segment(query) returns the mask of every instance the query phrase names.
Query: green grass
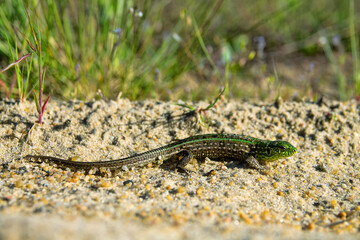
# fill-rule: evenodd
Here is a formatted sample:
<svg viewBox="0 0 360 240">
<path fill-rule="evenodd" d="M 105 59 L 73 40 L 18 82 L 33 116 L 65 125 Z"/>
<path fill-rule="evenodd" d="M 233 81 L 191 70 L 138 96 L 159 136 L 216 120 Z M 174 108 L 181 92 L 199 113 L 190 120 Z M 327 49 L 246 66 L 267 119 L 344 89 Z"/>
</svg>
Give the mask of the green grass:
<svg viewBox="0 0 360 240">
<path fill-rule="evenodd" d="M 359 39 L 360 5 L 355 1 L 320 0 L 315 2 L 310 0 L 293 0 L 223 1 L 219 0 L 207 1 L 176 0 L 142 1 L 121 0 L 113 1 L 65 1 L 44 0 L 40 1 L 25 1 L 35 31 L 41 36 L 42 56 L 29 57 L 0 75 L 0 95 L 16 98 L 27 98 L 34 87 L 39 88 L 39 65 L 47 66 L 46 76 L 43 88 L 45 95 L 51 92 L 56 98 L 89 100 L 97 97 L 98 89 L 106 98 L 114 99 L 119 95 L 135 100 L 149 98 L 172 100 L 181 98 L 190 100 L 213 99 L 221 88 L 226 86 L 225 97 L 240 98 L 274 99 L 279 96 L 290 97 L 296 93 L 301 96 L 308 96 L 308 82 L 301 82 L 296 74 L 290 79 L 286 78 L 286 73 L 277 69 L 279 59 L 312 58 L 319 56 L 328 57 L 329 66 L 316 66 L 317 71 L 332 69 L 327 76 L 320 74 L 319 82 L 325 86 L 334 86 L 335 93 L 332 97 L 344 100 L 360 95 L 359 54 Z M 0 68 L 3 68 L 31 51 L 26 40 L 31 38 L 32 34 L 22 0 L 4 1 L 0 10 Z M 341 43 L 345 50 L 344 55 L 347 61 L 341 63 L 337 50 L 331 45 L 318 45 L 319 36 L 329 39 L 335 34 L 340 35 Z M 257 47 L 253 40 L 257 36 L 264 36 L 266 40 L 265 59 L 256 58 Z M 25 84 L 19 78 L 14 85 L 14 70 L 26 79 Z M 305 81 L 310 81 L 304 72 Z M 318 93 L 327 95 L 326 91 Z"/>
</svg>

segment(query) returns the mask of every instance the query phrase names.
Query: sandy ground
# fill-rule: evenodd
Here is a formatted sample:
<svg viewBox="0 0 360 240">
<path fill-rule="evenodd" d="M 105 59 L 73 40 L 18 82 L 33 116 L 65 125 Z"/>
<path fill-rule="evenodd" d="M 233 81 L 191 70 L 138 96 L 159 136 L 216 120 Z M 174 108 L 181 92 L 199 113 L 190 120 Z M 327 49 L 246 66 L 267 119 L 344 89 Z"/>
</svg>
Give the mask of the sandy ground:
<svg viewBox="0 0 360 240">
<path fill-rule="evenodd" d="M 37 119 L 34 103 L 20 103 L 10 100 L 0 100 L 0 145 L 0 239 L 112 239 L 240 239 L 336 239 L 340 236 L 349 239 L 360 239 L 360 172 L 359 161 L 360 139 L 360 105 L 354 101 L 345 103 L 325 101 L 317 103 L 305 101 L 294 102 L 258 103 L 220 101 L 213 109 L 205 111 L 209 121 L 207 125 L 200 123 L 196 114 L 186 114 L 188 110 L 172 103 L 151 100 L 138 102 L 121 99 L 117 101 L 71 102 L 50 101 L 42 125 L 34 124 Z M 89 161 L 116 159 L 158 147 L 179 139 L 198 134 L 222 132 L 244 134 L 263 139 L 288 141 L 300 149 L 296 155 L 270 164 L 271 170 L 267 173 L 260 173 L 243 163 L 233 162 L 224 163 L 207 160 L 202 163 L 193 160 L 188 168 L 193 170 L 190 176 L 153 165 L 120 172 L 111 176 L 104 174 L 92 175 L 60 169 L 45 163 L 34 163 L 20 158 L 28 154 L 38 154 Z M 208 102 L 193 103 L 199 109 L 206 107 Z"/>
</svg>

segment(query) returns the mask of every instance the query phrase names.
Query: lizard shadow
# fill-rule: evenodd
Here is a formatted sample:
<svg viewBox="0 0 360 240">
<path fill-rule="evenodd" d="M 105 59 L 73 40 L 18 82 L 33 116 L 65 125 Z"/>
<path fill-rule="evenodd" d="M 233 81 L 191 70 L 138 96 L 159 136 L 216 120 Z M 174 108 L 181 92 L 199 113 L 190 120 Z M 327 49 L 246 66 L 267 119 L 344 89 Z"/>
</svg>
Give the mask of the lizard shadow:
<svg viewBox="0 0 360 240">
<path fill-rule="evenodd" d="M 187 165 L 197 165 L 198 170 L 197 168 L 196 172 L 197 172 L 203 173 L 201 174 L 205 176 L 211 175 L 211 172 L 219 170 L 223 171 L 221 165 L 215 163 L 220 162 L 224 163 L 225 167 L 232 170 L 237 169 L 249 169 L 247 170 L 254 169 L 254 168 L 244 161 L 240 161 L 235 159 L 227 158 L 229 159 L 217 159 L 212 160 L 198 159 L 194 162 L 193 161 Z M 161 164 L 157 166 L 163 170 L 170 172 L 179 171 L 188 175 L 191 173 L 195 172 L 186 167 L 184 168 L 177 168 L 177 161 L 171 158 L 166 160 Z M 210 163 L 212 167 L 208 166 L 205 165 Z"/>
</svg>

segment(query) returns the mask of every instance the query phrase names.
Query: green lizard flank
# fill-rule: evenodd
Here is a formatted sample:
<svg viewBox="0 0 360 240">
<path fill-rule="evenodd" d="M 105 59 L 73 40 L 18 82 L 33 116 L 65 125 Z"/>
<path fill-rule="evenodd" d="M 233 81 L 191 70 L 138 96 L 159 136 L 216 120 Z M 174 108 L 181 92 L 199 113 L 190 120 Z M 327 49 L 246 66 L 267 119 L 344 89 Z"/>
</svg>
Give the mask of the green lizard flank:
<svg viewBox="0 0 360 240">
<path fill-rule="evenodd" d="M 104 168 L 112 170 L 121 169 L 126 169 L 138 166 L 143 166 L 149 163 L 156 162 L 160 160 L 164 160 L 178 155 L 182 156 L 176 162 L 176 167 L 186 171 L 185 167 L 192 158 L 203 159 L 207 157 L 216 161 L 246 161 L 250 166 L 259 170 L 268 170 L 268 168 L 259 163 L 276 161 L 278 159 L 292 156 L 298 152 L 297 148 L 285 141 L 275 141 L 263 140 L 247 136 L 235 134 L 206 134 L 189 137 L 161 147 L 128 157 L 115 160 L 90 162 L 84 162 L 68 160 L 49 156 L 37 155 L 28 155 L 24 157 L 27 159 L 34 159 L 41 162 L 46 161 L 53 163 L 62 168 L 69 168 L 73 170 L 90 170 L 96 168 Z"/>
</svg>

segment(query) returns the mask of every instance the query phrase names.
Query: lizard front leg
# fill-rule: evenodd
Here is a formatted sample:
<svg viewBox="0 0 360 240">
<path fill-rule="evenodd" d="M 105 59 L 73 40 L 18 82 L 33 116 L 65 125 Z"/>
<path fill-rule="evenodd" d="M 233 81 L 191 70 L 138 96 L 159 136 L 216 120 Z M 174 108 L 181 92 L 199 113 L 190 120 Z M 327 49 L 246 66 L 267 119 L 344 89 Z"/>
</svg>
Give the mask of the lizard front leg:
<svg viewBox="0 0 360 240">
<path fill-rule="evenodd" d="M 245 161 L 246 161 L 249 166 L 258 170 L 262 171 L 266 171 L 270 170 L 270 168 L 266 166 L 261 165 L 258 160 L 254 157 L 252 156 L 248 156 L 250 157 L 247 157 Z"/>
</svg>

